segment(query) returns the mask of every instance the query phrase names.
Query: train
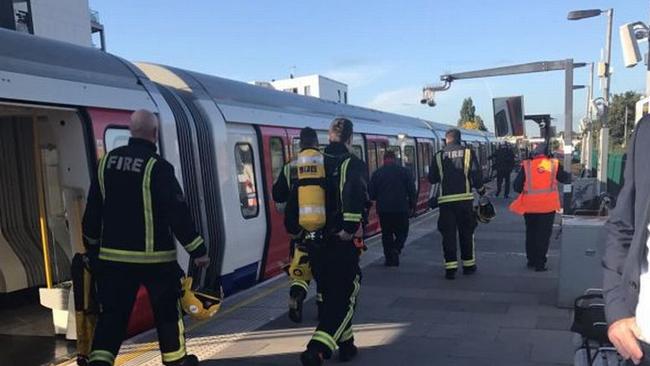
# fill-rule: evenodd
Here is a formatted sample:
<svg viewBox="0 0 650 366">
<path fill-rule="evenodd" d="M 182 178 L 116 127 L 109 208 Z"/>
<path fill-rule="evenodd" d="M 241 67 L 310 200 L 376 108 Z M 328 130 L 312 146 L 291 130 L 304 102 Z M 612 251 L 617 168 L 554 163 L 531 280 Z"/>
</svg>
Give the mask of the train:
<svg viewBox="0 0 650 366">
<path fill-rule="evenodd" d="M 68 280 L 71 255 L 83 249 L 80 222 L 87 190 L 100 158 L 109 151 L 128 142 L 128 122 L 132 111 L 143 108 L 155 111 L 161 121 L 159 151 L 172 164 L 185 192 L 193 217 L 209 248 L 211 264 L 202 276 L 206 287 L 222 285 L 226 296 L 281 274 L 289 259 L 289 239 L 284 229 L 281 209 L 270 198 L 271 188 L 283 165 L 298 153 L 298 134 L 302 127 L 309 126 L 317 130 L 320 144 L 327 145 L 327 128 L 334 117 L 346 117 L 354 121 L 353 152 L 366 162 L 370 175 L 383 164 L 383 154 L 390 149 L 396 153 L 401 164 L 411 170 L 418 190 L 417 216 L 429 210 L 429 200 L 435 190 L 426 178 L 434 153 L 443 146 L 445 132 L 450 125 L 285 92 L 164 65 L 131 62 L 103 51 L 0 29 L 0 195 L 0 294 Z M 494 135 L 487 132 L 463 130 L 463 142 L 476 151 L 485 177 L 491 176 L 489 157 L 497 145 Z M 365 231 L 369 237 L 381 230 L 373 208 Z M 196 272 L 183 250 L 179 250 L 179 264 L 190 273 Z"/>
</svg>

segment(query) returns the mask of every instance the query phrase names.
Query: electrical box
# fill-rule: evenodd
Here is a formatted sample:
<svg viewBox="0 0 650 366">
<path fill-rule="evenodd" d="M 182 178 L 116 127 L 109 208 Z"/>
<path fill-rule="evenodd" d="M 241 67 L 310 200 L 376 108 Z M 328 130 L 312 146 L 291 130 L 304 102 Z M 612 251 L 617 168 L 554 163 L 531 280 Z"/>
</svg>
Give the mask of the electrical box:
<svg viewBox="0 0 650 366">
<path fill-rule="evenodd" d="M 598 73 L 598 77 L 602 78 L 606 77 L 607 73 L 607 63 L 603 62 L 599 62 L 598 65 L 597 71 Z"/>
</svg>

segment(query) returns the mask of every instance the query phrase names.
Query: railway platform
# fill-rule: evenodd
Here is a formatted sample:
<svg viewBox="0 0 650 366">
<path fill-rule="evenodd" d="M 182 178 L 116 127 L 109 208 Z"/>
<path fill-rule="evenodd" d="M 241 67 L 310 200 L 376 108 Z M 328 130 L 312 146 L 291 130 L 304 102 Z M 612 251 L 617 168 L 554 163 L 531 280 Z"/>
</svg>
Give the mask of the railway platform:
<svg viewBox="0 0 650 366">
<path fill-rule="evenodd" d="M 460 274 L 455 281 L 444 280 L 440 237 L 436 229 L 437 212 L 431 212 L 412 223 L 410 237 L 399 268 L 384 268 L 380 239 L 374 237 L 362 259 L 364 275 L 354 325 L 356 341 L 361 353 L 350 365 L 491 365 L 530 366 L 571 365 L 573 360 L 573 335 L 570 331 L 571 311 L 555 307 L 557 289 L 559 241 L 554 234 L 549 255 L 549 272 L 539 273 L 526 269 L 523 219 L 509 212 L 506 199 L 495 198 L 498 217 L 488 225 L 480 225 L 476 233 L 477 273 L 471 277 Z M 221 312 L 207 323 L 187 323 L 189 352 L 197 354 L 205 366 L 226 366 L 299 365 L 298 356 L 308 341 L 315 325 L 316 310 L 313 298 L 305 304 L 304 322 L 300 326 L 289 321 L 286 312 L 288 282 L 284 276 L 227 299 Z M 116 364 L 125 366 L 146 365 L 161 365 L 154 333 L 146 333 L 125 342 Z M 338 363 L 334 358 L 329 364 Z"/>
</svg>

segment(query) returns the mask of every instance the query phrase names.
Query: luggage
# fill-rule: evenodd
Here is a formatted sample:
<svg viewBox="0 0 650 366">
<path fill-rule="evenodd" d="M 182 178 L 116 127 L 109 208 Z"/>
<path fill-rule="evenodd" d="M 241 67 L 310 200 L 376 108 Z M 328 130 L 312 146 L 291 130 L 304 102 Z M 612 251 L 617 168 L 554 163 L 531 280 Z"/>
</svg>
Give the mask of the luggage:
<svg viewBox="0 0 650 366">
<path fill-rule="evenodd" d="M 571 331 L 577 333 L 581 336 L 581 343 L 574 356 L 574 366 L 624 366 L 625 362 L 610 342 L 607 333 L 608 325 L 605 316 L 605 305 L 601 289 L 588 289 L 585 294 L 575 299 L 574 304 L 574 319 L 571 327 Z"/>
</svg>

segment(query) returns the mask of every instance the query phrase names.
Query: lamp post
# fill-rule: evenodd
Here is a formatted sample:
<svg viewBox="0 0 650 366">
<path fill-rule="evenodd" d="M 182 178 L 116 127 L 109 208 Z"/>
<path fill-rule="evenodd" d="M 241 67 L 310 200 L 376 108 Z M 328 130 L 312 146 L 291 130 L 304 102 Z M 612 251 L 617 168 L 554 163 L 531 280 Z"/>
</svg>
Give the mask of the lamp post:
<svg viewBox="0 0 650 366">
<path fill-rule="evenodd" d="M 610 8 L 606 10 L 594 9 L 572 11 L 568 13 L 567 20 L 579 20 L 599 16 L 603 14 L 607 15 L 608 19 L 607 25 L 604 62 L 599 63 L 599 76 L 604 79 L 603 88 L 603 97 L 605 104 L 605 112 L 602 119 L 602 124 L 599 141 L 599 148 L 598 171 L 597 176 L 600 183 L 598 186 L 598 192 L 607 191 L 607 172 L 609 139 L 608 116 L 607 108 L 609 104 L 611 50 L 613 18 L 614 10 Z"/>
</svg>

